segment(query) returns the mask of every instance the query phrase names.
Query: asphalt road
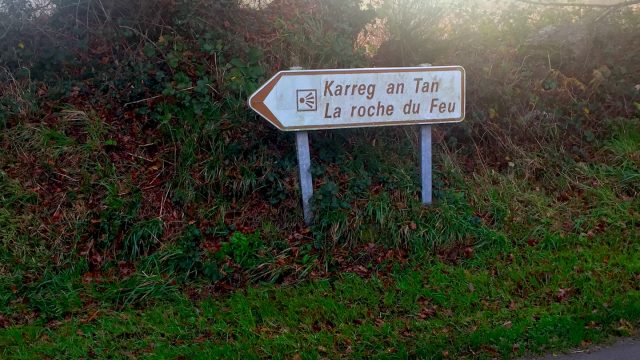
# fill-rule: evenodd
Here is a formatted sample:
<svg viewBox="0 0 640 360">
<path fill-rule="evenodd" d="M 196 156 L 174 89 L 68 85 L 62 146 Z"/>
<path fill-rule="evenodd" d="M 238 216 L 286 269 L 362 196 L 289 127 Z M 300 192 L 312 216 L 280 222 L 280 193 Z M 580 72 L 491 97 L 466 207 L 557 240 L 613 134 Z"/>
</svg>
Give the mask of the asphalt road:
<svg viewBox="0 0 640 360">
<path fill-rule="evenodd" d="M 545 357 L 539 358 L 539 360 L 640 360 L 640 340 L 623 340 L 610 346 L 583 351 L 560 355 L 548 355 Z"/>
</svg>

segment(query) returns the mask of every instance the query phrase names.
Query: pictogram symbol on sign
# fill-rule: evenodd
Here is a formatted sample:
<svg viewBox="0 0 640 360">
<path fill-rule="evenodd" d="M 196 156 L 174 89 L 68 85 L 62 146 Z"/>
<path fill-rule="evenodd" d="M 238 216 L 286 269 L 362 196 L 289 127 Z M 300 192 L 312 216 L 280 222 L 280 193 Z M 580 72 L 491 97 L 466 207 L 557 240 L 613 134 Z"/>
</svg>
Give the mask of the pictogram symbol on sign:
<svg viewBox="0 0 640 360">
<path fill-rule="evenodd" d="M 296 90 L 297 106 L 297 111 L 301 112 L 308 111 L 317 111 L 317 90 L 313 89 L 304 89 L 302 90 Z"/>
</svg>

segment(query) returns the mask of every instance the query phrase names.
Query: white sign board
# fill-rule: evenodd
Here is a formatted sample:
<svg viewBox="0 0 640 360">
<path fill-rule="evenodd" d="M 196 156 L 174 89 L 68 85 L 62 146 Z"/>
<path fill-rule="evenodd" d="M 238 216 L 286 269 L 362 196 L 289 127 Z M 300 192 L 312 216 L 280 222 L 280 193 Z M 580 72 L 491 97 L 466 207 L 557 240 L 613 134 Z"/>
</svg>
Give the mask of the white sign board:
<svg viewBox="0 0 640 360">
<path fill-rule="evenodd" d="M 459 66 L 436 67 L 346 69 L 338 70 L 283 71 L 278 73 L 249 98 L 249 106 L 282 131 L 293 131 L 337 128 L 429 124 L 463 121 L 465 114 L 465 70 Z"/>
</svg>

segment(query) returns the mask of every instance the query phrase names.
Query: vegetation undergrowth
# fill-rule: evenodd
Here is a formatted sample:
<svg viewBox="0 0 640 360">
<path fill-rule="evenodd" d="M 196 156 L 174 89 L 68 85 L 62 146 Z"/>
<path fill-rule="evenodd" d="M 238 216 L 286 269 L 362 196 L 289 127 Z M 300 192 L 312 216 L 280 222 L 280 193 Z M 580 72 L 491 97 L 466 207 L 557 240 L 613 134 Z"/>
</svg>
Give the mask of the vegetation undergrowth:
<svg viewBox="0 0 640 360">
<path fill-rule="evenodd" d="M 16 358 L 141 357 L 334 357 L 507 358 L 539 351 L 589 345 L 610 335 L 631 335 L 639 323 L 640 113 L 639 12 L 632 7 L 603 14 L 596 9 L 534 8 L 512 3 L 488 13 L 482 2 L 385 1 L 365 7 L 358 1 L 163 1 L 150 7 L 126 1 L 55 1 L 38 8 L 36 1 L 0 0 L 0 212 L 0 346 L 3 356 Z M 461 124 L 434 127 L 434 206 L 422 207 L 417 168 L 417 131 L 412 127 L 311 132 L 316 221 L 308 228 L 302 221 L 293 135 L 277 131 L 246 108 L 246 98 L 274 72 L 295 65 L 311 68 L 414 65 L 424 63 L 464 65 L 467 73 L 468 118 Z M 553 36 L 570 39 L 559 44 Z"/>
</svg>

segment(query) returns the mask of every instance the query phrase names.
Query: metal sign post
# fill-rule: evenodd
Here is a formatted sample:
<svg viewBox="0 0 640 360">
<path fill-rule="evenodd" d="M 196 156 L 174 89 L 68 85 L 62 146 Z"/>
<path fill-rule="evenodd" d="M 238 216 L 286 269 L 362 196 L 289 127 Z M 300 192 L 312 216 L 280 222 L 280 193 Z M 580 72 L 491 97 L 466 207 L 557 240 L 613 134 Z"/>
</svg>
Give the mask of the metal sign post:
<svg viewBox="0 0 640 360">
<path fill-rule="evenodd" d="M 432 204 L 432 157 L 431 124 L 458 122 L 465 120 L 465 70 L 459 66 L 430 66 L 424 64 L 417 67 L 393 68 L 303 70 L 299 67 L 277 73 L 249 98 L 249 106 L 281 131 L 295 131 L 305 223 L 310 224 L 313 218 L 310 203 L 313 192 L 310 162 L 308 130 L 405 125 L 420 125 L 420 140 L 422 200 L 424 205 Z"/>
<path fill-rule="evenodd" d="M 420 151 L 421 171 L 422 201 L 423 205 L 432 205 L 432 125 L 420 125 Z"/>
<path fill-rule="evenodd" d="M 422 188 L 421 197 L 423 205 L 432 205 L 432 176 L 433 172 L 432 161 L 432 125 L 420 125 L 420 152 L 421 172 L 420 170 L 421 178 L 421 184 Z M 420 64 L 420 66 L 427 67 L 431 66 L 431 64 L 426 63 L 424 64 Z"/>
<path fill-rule="evenodd" d="M 307 131 L 296 131 L 296 143 L 298 163 L 299 167 L 300 185 L 302 197 L 303 213 L 305 224 L 310 225 L 313 220 L 313 214 L 311 206 L 311 200 L 313 193 L 313 182 L 311 172 L 310 148 Z M 289 69 L 296 72 L 304 68 L 296 66 Z"/>
<path fill-rule="evenodd" d="M 296 136 L 297 155 L 298 159 L 300 180 L 304 218 L 306 224 L 310 225 L 313 220 L 313 215 L 311 207 L 311 200 L 313 193 L 313 185 L 311 172 L 310 147 L 309 149 L 308 131 L 297 131 Z"/>
</svg>

